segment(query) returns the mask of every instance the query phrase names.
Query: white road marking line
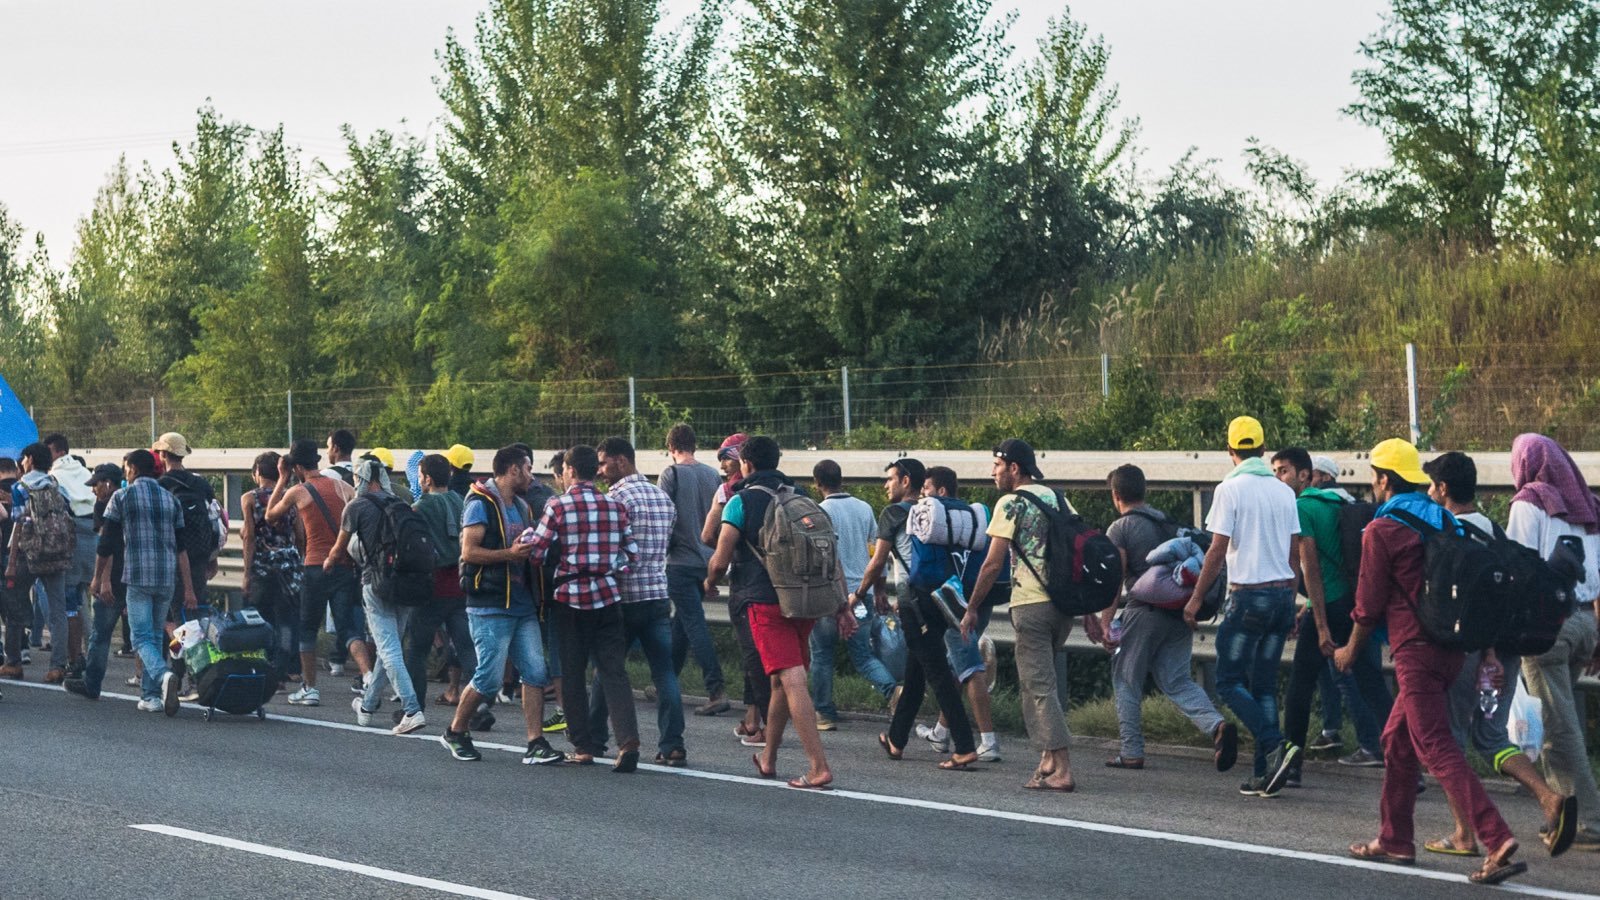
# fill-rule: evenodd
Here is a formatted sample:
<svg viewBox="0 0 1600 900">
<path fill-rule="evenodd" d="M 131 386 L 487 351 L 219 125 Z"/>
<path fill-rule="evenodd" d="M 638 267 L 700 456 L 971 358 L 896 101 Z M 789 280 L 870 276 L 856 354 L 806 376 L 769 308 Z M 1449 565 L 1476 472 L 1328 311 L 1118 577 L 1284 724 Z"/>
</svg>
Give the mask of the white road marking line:
<svg viewBox="0 0 1600 900">
<path fill-rule="evenodd" d="M 1137 828 L 1088 821 L 966 806 L 898 796 L 837 789 L 829 791 L 804 791 L 815 795 L 913 808 L 1190 845 L 1272 857 L 1361 869 L 1385 874 L 1464 884 L 1471 884 L 1465 875 L 1412 867 L 1401 867 L 1336 855 L 1289 849 L 1196 835 Z M 641 763 L 638 769 L 656 773 L 765 788 L 789 789 L 784 781 L 699 770 L 667 767 Z M 388 731 L 350 724 L 272 713 L 269 719 L 364 734 L 391 736 Z M 1600 895 L 1576 893 L 1510 883 L 1500 886 L 1501 890 L 1522 895 L 1566 900 L 1600 900 Z M 516 753 L 525 753 L 525 746 L 474 741 L 477 747 Z M 10 682 L 18 686 L 62 692 L 62 687 L 25 682 Z M 413 733 L 401 737 L 436 742 L 439 736 Z M 138 697 L 103 692 L 100 697 L 136 701 Z M 204 709 L 194 704 L 184 704 L 192 709 Z M 597 762 L 609 760 L 597 756 Z"/>
<path fill-rule="evenodd" d="M 442 893 L 485 900 L 532 900 L 524 896 L 466 885 L 345 861 L 160 824 L 133 824 L 130 828 L 216 846 L 309 865 L 347 872 L 396 883 L 424 888 Z"/>
</svg>

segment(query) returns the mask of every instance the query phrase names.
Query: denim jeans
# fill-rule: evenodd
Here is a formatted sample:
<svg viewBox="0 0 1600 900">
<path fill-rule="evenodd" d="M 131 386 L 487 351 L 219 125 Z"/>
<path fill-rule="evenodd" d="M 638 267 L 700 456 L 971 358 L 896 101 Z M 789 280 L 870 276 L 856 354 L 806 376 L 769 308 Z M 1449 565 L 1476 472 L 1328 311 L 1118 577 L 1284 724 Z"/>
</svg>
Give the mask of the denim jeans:
<svg viewBox="0 0 1600 900">
<path fill-rule="evenodd" d="M 50 669 L 65 669 L 68 662 L 68 627 L 67 622 L 69 610 L 66 594 L 66 572 L 37 576 L 40 591 L 39 595 L 42 617 L 48 620 L 51 636 Z M 37 644 L 41 634 L 35 630 L 32 640 Z"/>
<path fill-rule="evenodd" d="M 1142 727 L 1142 698 L 1147 675 L 1153 678 L 1157 686 L 1201 732 L 1210 735 L 1223 720 L 1203 689 L 1194 680 L 1192 674 L 1193 632 L 1182 619 L 1168 612 L 1139 604 L 1131 604 L 1121 614 L 1123 632 L 1120 647 L 1111 661 L 1122 756 L 1126 759 L 1144 759 L 1145 749 Z"/>
<path fill-rule="evenodd" d="M 356 641 L 362 641 L 366 639 L 360 597 L 360 587 L 355 569 L 343 566 L 335 567 L 330 573 L 319 566 L 306 566 L 303 575 L 300 609 L 300 653 L 315 652 L 326 612 L 331 609 L 336 631 L 337 645 L 341 649 Z"/>
<path fill-rule="evenodd" d="M 406 668 L 402 635 L 413 610 L 408 607 L 398 607 L 380 600 L 369 584 L 362 586 L 362 596 L 367 625 L 376 649 L 376 658 L 370 676 L 366 679 L 362 707 L 369 712 L 377 710 L 380 706 L 388 681 L 393 680 L 405 714 L 410 715 L 422 711 L 422 706 L 414 688 L 414 683 Z"/>
<path fill-rule="evenodd" d="M 664 600 L 622 604 L 624 640 L 630 647 L 635 643 L 639 645 L 649 665 L 652 680 L 657 692 L 658 734 L 658 750 L 663 756 L 684 748 L 683 734 L 685 726 L 678 678 L 672 663 L 672 601 Z M 609 739 L 607 724 L 608 710 L 603 687 L 597 674 L 591 689 L 589 715 L 593 741 L 603 746 Z"/>
<path fill-rule="evenodd" d="M 173 589 L 171 584 L 151 587 L 128 585 L 127 590 L 127 612 L 134 646 L 143 667 L 141 687 L 141 700 L 160 699 L 161 678 L 168 670 L 163 644 L 164 626 Z"/>
<path fill-rule="evenodd" d="M 839 639 L 838 624 L 830 615 L 815 621 L 809 640 L 811 659 L 811 693 L 817 714 L 828 719 L 837 719 L 837 710 L 834 701 L 835 655 Z M 859 620 L 856 632 L 844 643 L 855 670 L 866 679 L 887 699 L 898 682 L 874 652 L 872 637 L 877 618 L 876 613 L 870 613 L 867 617 Z"/>
<path fill-rule="evenodd" d="M 454 651 L 457 665 L 470 677 L 476 670 L 477 656 L 471 634 L 463 598 L 437 598 L 431 603 L 414 610 L 406 630 L 406 665 L 419 701 L 425 707 L 427 703 L 427 673 L 429 655 L 436 632 L 443 626 Z"/>
<path fill-rule="evenodd" d="M 96 599 L 92 605 L 93 617 L 87 645 L 85 669 L 82 676 L 89 696 L 94 697 L 99 695 L 108 665 L 111 641 L 125 607 L 123 602 L 119 601 L 108 604 Z"/>
<path fill-rule="evenodd" d="M 1217 688 L 1220 696 L 1255 738 L 1254 774 L 1259 777 L 1265 774 L 1267 756 L 1284 741 L 1278 722 L 1277 690 L 1282 651 L 1293 624 L 1295 611 L 1294 592 L 1289 588 L 1238 590 L 1230 594 L 1223 620 L 1216 637 L 1217 667 Z"/>
<path fill-rule="evenodd" d="M 668 591 L 674 612 L 671 622 L 672 647 L 671 654 L 674 673 L 680 675 L 691 650 L 702 671 L 705 687 L 710 697 L 725 693 L 725 684 L 720 662 L 705 617 L 703 583 L 707 573 L 706 566 L 667 565 Z"/>
<path fill-rule="evenodd" d="M 477 665 L 471 677 L 471 687 L 485 698 L 494 698 L 502 687 L 506 662 L 508 655 L 516 668 L 523 685 L 541 689 L 549 683 L 542 646 L 539 621 L 536 615 L 514 615 L 495 613 L 473 613 L 469 611 L 467 617 L 473 645 L 477 656 Z"/>
<path fill-rule="evenodd" d="M 986 671 L 986 666 L 981 655 L 980 640 L 987 628 L 992 616 L 993 606 L 986 604 L 978 613 L 977 626 L 970 636 L 964 639 L 958 628 L 948 628 L 944 638 L 949 664 L 958 682 L 964 684 L 973 677 Z"/>
</svg>

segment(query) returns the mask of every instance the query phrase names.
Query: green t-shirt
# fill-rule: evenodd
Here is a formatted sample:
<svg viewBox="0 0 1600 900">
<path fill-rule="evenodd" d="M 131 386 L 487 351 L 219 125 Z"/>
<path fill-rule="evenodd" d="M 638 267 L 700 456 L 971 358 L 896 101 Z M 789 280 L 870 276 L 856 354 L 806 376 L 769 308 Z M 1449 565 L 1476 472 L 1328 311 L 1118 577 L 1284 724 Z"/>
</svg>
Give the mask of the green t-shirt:
<svg viewBox="0 0 1600 900">
<path fill-rule="evenodd" d="M 1296 498 L 1301 537 L 1310 537 L 1317 549 L 1325 603 L 1332 604 L 1348 601 L 1352 592 L 1344 572 L 1342 544 L 1339 532 L 1339 508 L 1345 503 L 1340 496 L 1330 491 L 1317 488 L 1307 488 Z"/>
<path fill-rule="evenodd" d="M 440 569 L 458 565 L 460 553 L 460 538 L 464 501 L 460 495 L 448 491 L 441 493 L 424 493 L 413 506 L 427 525 L 428 531 L 438 553 L 437 565 Z"/>
</svg>

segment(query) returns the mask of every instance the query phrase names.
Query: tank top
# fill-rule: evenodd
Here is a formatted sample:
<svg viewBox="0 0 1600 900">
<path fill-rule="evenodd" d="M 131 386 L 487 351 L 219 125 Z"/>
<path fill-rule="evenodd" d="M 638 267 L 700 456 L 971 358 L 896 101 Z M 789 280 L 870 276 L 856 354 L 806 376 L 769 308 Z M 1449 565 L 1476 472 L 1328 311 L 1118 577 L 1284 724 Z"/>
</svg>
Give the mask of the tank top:
<svg viewBox="0 0 1600 900">
<path fill-rule="evenodd" d="M 327 507 L 329 515 L 325 517 L 316 501 L 310 500 L 301 510 L 302 519 L 306 532 L 306 566 L 322 567 L 336 542 L 338 527 L 346 502 L 333 481 L 324 475 L 307 480 L 302 486 L 309 492 L 314 490 L 322 499 Z"/>
<path fill-rule="evenodd" d="M 293 510 L 280 522 L 275 524 L 268 522 L 265 515 L 272 491 L 269 487 L 255 490 L 252 511 L 254 530 L 253 574 L 264 577 L 277 563 L 290 555 L 288 551 L 294 551 L 294 522 L 299 511 Z M 298 563 L 298 551 L 292 554 Z"/>
</svg>

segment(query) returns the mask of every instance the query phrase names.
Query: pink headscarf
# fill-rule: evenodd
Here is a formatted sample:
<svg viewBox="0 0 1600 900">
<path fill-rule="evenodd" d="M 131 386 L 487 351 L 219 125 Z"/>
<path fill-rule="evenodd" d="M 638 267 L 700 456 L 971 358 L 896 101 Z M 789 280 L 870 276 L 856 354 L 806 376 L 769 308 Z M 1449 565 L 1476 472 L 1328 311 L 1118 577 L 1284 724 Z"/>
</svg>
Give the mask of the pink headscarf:
<svg viewBox="0 0 1600 900">
<path fill-rule="evenodd" d="M 1538 434 L 1520 434 L 1513 443 L 1511 469 L 1517 492 L 1512 500 L 1531 503 L 1553 517 L 1559 517 L 1574 525 L 1583 526 L 1588 534 L 1600 532 L 1600 504 L 1569 454 L 1554 439 Z"/>
</svg>

